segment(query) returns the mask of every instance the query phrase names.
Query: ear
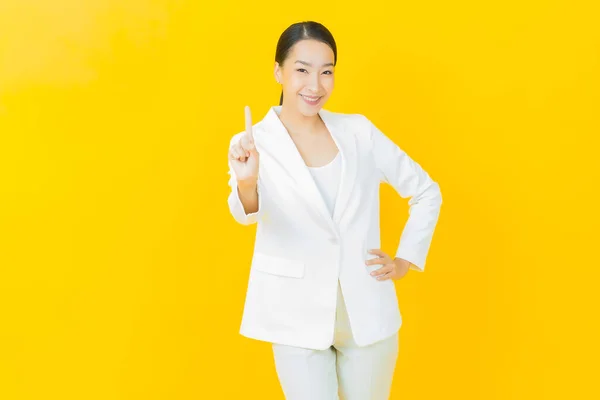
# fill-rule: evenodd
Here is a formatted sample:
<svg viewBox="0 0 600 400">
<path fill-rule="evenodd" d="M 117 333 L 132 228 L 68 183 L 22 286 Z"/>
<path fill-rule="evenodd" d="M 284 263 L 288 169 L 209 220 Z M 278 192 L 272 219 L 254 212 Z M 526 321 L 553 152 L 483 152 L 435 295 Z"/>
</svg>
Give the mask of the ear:
<svg viewBox="0 0 600 400">
<path fill-rule="evenodd" d="M 282 81 L 282 72 L 281 67 L 280 67 L 278 62 L 275 62 L 274 71 L 274 76 L 277 83 L 281 83 Z"/>
</svg>

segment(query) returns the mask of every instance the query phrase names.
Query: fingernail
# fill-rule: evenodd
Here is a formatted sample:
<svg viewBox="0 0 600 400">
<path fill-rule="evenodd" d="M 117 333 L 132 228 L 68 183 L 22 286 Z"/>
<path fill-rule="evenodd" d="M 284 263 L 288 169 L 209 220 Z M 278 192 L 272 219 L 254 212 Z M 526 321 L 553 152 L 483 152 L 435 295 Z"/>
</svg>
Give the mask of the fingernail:
<svg viewBox="0 0 600 400">
<path fill-rule="evenodd" d="M 375 275 L 375 272 L 371 272 L 370 275 L 373 276 Z"/>
</svg>

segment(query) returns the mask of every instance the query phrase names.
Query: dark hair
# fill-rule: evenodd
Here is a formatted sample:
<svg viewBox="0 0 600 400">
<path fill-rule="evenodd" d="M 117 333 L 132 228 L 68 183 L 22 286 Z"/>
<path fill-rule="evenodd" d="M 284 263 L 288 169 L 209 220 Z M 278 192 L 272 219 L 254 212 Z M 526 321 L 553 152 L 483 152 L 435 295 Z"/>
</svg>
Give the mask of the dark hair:
<svg viewBox="0 0 600 400">
<path fill-rule="evenodd" d="M 337 62 L 337 49 L 335 41 L 332 35 L 328 29 L 320 23 L 312 21 L 304 21 L 290 25 L 281 35 L 278 41 L 276 50 L 275 61 L 279 63 L 280 66 L 283 66 L 284 61 L 287 57 L 290 50 L 296 43 L 302 40 L 311 39 L 320 41 L 328 45 L 333 50 L 334 56 L 334 67 Z M 283 102 L 283 90 L 280 99 L 280 106 Z"/>
</svg>

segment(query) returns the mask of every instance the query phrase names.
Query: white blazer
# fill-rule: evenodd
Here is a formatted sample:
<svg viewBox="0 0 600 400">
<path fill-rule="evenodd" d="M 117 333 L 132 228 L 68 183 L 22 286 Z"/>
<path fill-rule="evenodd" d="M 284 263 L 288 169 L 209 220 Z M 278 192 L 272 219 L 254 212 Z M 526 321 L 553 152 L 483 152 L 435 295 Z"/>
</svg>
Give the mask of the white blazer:
<svg viewBox="0 0 600 400">
<path fill-rule="evenodd" d="M 411 270 L 423 271 L 442 203 L 440 188 L 422 168 L 363 115 L 338 113 L 322 109 L 318 111 L 342 155 L 342 173 L 337 199 L 332 217 L 323 198 L 298 150 L 278 116 L 282 106 L 272 106 L 261 121 L 253 125 L 255 144 L 259 154 L 258 211 L 247 215 L 238 196 L 235 174 L 229 163 L 229 183 L 231 190 L 228 199 L 229 210 L 237 222 L 245 225 L 257 223 L 256 237 L 240 331 L 243 336 L 263 341 L 314 349 L 326 349 L 333 344 L 338 283 L 339 279 L 355 341 L 360 346 L 368 345 L 393 335 L 400 329 L 402 322 L 393 279 L 378 281 L 368 273 L 382 266 L 365 266 L 365 260 L 374 256 L 366 253 L 368 249 L 380 247 L 379 182 L 387 182 L 404 198 L 409 197 L 409 216 L 395 254 L 389 254 L 391 258 L 399 257 L 412 262 Z M 236 142 L 244 132 L 239 132 L 231 138 L 230 145 Z"/>
</svg>

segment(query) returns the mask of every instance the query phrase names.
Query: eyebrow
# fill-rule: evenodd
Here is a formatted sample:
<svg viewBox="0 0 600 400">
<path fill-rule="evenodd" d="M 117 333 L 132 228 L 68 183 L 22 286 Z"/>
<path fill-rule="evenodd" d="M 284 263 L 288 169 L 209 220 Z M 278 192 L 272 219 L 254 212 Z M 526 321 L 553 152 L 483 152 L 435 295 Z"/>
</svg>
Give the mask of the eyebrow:
<svg viewBox="0 0 600 400">
<path fill-rule="evenodd" d="M 297 63 L 299 63 L 312 67 L 314 66 L 310 63 L 305 61 L 299 60 L 294 61 Z M 334 66 L 334 64 L 332 63 L 325 63 L 327 64 L 323 64 L 322 67 L 330 66 Z"/>
</svg>

